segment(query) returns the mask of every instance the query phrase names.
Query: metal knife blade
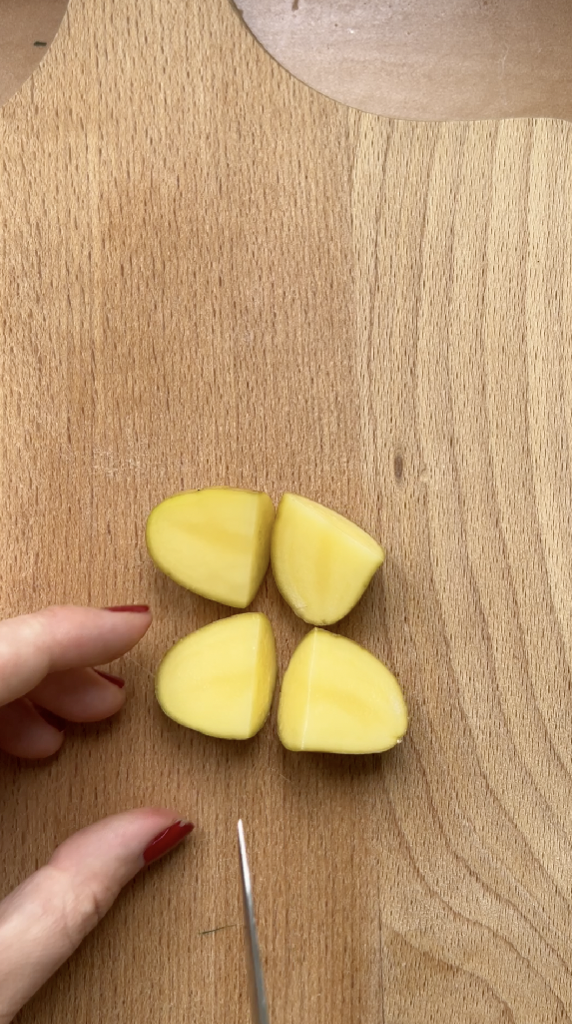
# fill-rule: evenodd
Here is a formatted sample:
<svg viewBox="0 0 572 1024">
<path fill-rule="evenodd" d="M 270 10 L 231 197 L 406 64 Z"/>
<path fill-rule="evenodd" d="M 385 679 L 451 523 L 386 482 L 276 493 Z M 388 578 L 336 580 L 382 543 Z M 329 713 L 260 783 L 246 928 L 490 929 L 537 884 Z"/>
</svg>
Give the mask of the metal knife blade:
<svg viewBox="0 0 572 1024">
<path fill-rule="evenodd" d="M 247 960 L 252 1024 L 269 1024 L 267 1005 L 260 953 L 254 910 L 251 879 L 246 850 L 243 824 L 241 819 L 238 823 L 238 840 L 242 895 L 243 899 L 245 943 Z"/>
</svg>

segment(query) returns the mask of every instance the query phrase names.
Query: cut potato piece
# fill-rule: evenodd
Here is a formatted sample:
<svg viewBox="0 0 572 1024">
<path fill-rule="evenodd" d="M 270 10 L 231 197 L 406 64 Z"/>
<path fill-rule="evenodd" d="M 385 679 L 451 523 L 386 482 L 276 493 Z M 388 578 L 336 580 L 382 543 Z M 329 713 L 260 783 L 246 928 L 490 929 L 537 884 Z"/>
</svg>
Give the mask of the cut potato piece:
<svg viewBox="0 0 572 1024">
<path fill-rule="evenodd" d="M 351 640 L 315 628 L 297 648 L 285 674 L 278 711 L 278 732 L 283 745 L 294 751 L 315 751 L 350 754 L 365 754 L 388 750 L 400 741 L 407 729 L 407 708 L 397 680 L 377 658 Z"/>
<path fill-rule="evenodd" d="M 272 568 L 279 589 L 286 601 L 303 621 L 317 625 L 327 625 L 337 622 L 347 614 L 360 599 L 374 574 L 384 561 L 384 551 L 376 541 L 349 520 L 317 503 L 293 494 L 285 494 L 280 502 L 272 535 Z"/>
<path fill-rule="evenodd" d="M 180 493 L 162 502 L 151 513 L 147 521 L 146 536 L 148 550 L 156 566 L 182 586 L 212 600 L 237 608 L 246 608 L 256 595 L 269 564 L 271 531 L 274 519 L 274 506 L 266 493 L 220 487 Z"/>
<path fill-rule="evenodd" d="M 188 728 L 219 738 L 242 740 L 252 737 L 260 730 L 269 713 L 276 679 L 276 655 L 274 638 L 270 622 L 264 614 L 246 613 L 212 623 L 182 639 L 167 653 L 158 670 L 156 688 L 157 701 L 167 716 Z"/>
</svg>

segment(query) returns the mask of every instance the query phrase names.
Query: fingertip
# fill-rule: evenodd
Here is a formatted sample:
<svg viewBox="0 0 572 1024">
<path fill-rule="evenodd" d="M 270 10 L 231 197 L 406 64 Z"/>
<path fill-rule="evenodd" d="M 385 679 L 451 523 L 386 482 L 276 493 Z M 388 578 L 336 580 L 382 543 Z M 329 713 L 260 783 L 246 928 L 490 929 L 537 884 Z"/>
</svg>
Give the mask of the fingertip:
<svg viewBox="0 0 572 1024">
<path fill-rule="evenodd" d="M 127 605 L 97 609 L 102 616 L 102 628 L 107 632 L 117 632 L 135 639 L 130 641 L 132 647 L 142 638 L 151 626 L 153 619 L 152 609 L 147 605 Z"/>
<path fill-rule="evenodd" d="M 84 669 L 52 674 L 47 677 L 29 694 L 35 703 L 70 722 L 79 723 L 91 723 L 105 720 L 113 716 L 123 708 L 126 698 L 125 689 L 93 669 Z"/>
<path fill-rule="evenodd" d="M 146 807 L 115 815 L 89 826 L 68 839 L 54 853 L 51 862 L 68 868 L 83 866 L 83 870 L 95 870 L 99 873 L 115 871 L 120 873 L 122 885 L 154 860 L 176 846 L 192 831 L 193 827 L 181 814 L 168 808 Z"/>
<path fill-rule="evenodd" d="M 8 1021 L 70 955 L 109 909 L 123 886 L 145 866 L 145 851 L 153 859 L 167 850 L 167 839 L 172 847 L 189 833 L 190 825 L 171 811 L 148 808 L 114 816 L 87 827 L 69 838 L 56 850 L 49 863 L 25 881 L 2 902 L 2 926 L 0 930 L 0 1020 Z"/>
<path fill-rule="evenodd" d="M 9 755 L 28 760 L 46 759 L 56 754 L 64 743 L 65 733 L 44 719 L 37 709 L 25 698 L 0 707 L 0 748 Z"/>
<path fill-rule="evenodd" d="M 83 707 L 79 709 L 78 722 L 94 722 L 107 719 L 115 715 L 124 707 L 126 700 L 125 684 L 122 679 L 120 684 L 119 677 L 115 677 L 113 681 L 94 669 L 86 670 L 90 677 L 96 681 L 96 686 L 84 687 L 81 696 L 83 700 Z"/>
<path fill-rule="evenodd" d="M 96 693 L 87 689 L 82 692 L 77 707 L 70 706 L 65 718 L 71 722 L 88 724 L 103 721 L 113 717 L 124 707 L 126 700 L 126 692 L 114 684 L 108 683 L 104 690 L 103 687 Z"/>
<path fill-rule="evenodd" d="M 97 675 L 111 683 L 121 689 L 123 689 L 125 685 L 125 681 L 123 678 L 102 670 L 103 669 L 94 668 L 93 670 Z"/>
<path fill-rule="evenodd" d="M 65 730 L 66 721 L 63 718 L 47 709 L 34 704 L 34 707 L 45 721 L 62 734 Z"/>
<path fill-rule="evenodd" d="M 180 845 L 183 840 L 194 830 L 194 824 L 186 819 L 178 818 L 177 820 L 157 834 L 146 847 L 143 853 L 143 857 L 144 865 L 147 866 L 159 859 Z"/>
<path fill-rule="evenodd" d="M 107 664 L 126 654 L 141 640 L 151 625 L 152 616 L 150 611 L 114 613 L 102 609 L 71 606 L 53 606 L 35 613 L 0 622 L 0 703 L 6 704 L 28 693 L 48 675 L 90 665 Z"/>
<path fill-rule="evenodd" d="M 37 744 L 35 751 L 28 746 L 21 753 L 16 755 L 24 759 L 35 760 L 44 760 L 54 756 L 59 752 L 63 745 L 65 740 L 65 731 L 57 730 L 50 726 L 51 732 L 49 737 L 45 734 L 41 743 Z"/>
<path fill-rule="evenodd" d="M 147 605 L 122 605 L 120 606 L 112 606 L 101 609 L 99 609 L 105 613 L 107 625 L 111 620 L 117 629 L 117 624 L 121 623 L 122 628 L 128 628 L 131 632 L 134 628 L 142 636 L 149 628 L 152 622 L 153 616 L 151 608 Z"/>
</svg>

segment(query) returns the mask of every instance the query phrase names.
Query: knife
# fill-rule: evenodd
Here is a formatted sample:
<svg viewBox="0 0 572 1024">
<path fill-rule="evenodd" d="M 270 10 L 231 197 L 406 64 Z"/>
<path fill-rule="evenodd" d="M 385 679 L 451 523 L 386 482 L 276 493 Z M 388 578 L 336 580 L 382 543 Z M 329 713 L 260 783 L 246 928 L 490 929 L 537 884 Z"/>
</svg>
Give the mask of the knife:
<svg viewBox="0 0 572 1024">
<path fill-rule="evenodd" d="M 246 954 L 248 973 L 252 1024 L 269 1024 L 269 1020 L 256 924 L 254 910 L 251 879 L 246 850 L 243 823 L 239 819 L 238 826 L 238 845 L 244 916 L 244 927 Z"/>
</svg>

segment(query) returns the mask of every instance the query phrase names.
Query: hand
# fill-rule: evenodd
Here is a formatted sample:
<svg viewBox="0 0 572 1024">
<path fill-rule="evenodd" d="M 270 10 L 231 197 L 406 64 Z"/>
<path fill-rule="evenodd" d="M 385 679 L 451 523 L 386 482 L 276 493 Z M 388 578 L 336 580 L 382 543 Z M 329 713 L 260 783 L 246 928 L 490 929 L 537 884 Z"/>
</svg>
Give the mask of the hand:
<svg viewBox="0 0 572 1024">
<path fill-rule="evenodd" d="M 178 844 L 193 827 L 170 810 L 145 809 L 112 816 L 73 835 L 58 848 L 48 864 L 35 873 L 0 903 L 0 1024 L 8 1024 L 23 1005 L 76 948 L 109 909 L 123 886 L 142 868 Z M 121 680 L 103 676 L 89 666 L 109 662 L 130 650 L 142 637 L 152 621 L 148 610 L 108 610 L 60 607 L 0 622 L 0 749 L 25 758 L 41 758 L 55 754 L 64 742 L 64 732 L 44 718 L 42 713 L 75 722 L 103 721 L 121 708 L 125 699 Z"/>
</svg>

